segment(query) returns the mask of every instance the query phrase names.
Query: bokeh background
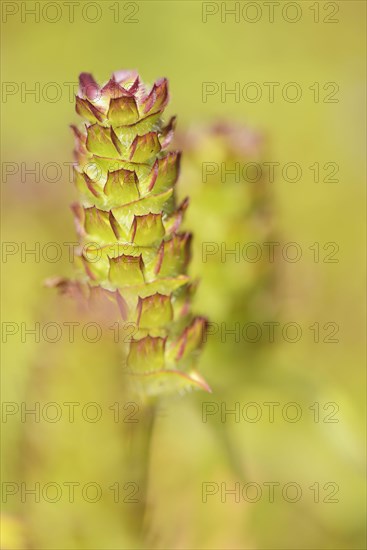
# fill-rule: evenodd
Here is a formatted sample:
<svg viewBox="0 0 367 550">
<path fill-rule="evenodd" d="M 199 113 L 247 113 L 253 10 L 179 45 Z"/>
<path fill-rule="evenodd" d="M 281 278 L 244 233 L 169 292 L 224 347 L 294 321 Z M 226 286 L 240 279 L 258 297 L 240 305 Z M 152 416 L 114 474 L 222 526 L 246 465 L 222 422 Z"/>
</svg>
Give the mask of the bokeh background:
<svg viewBox="0 0 367 550">
<path fill-rule="evenodd" d="M 165 399 L 155 429 L 150 471 L 152 512 L 149 543 L 152 548 L 355 549 L 365 548 L 364 439 L 365 417 L 364 351 L 365 347 L 365 190 L 363 185 L 365 169 L 365 3 L 357 1 L 325 2 L 297 2 L 302 14 L 298 22 L 288 23 L 280 13 L 286 2 L 281 2 L 271 23 L 264 2 L 251 3 L 260 6 L 260 19 L 253 23 L 220 12 L 249 2 L 209 2 L 214 14 L 203 21 L 203 2 L 183 1 L 95 2 L 86 13 L 89 20 L 99 13 L 97 22 L 83 21 L 82 6 L 92 3 L 79 2 L 72 23 L 63 2 L 52 3 L 61 6 L 61 18 L 54 23 L 22 13 L 23 7 L 34 8 L 34 2 L 3 2 L 2 34 L 2 241 L 29 246 L 76 241 L 69 205 L 75 196 L 66 167 L 53 184 L 41 171 L 46 162 L 71 163 L 73 142 L 68 124 L 78 121 L 68 90 L 81 71 L 90 71 L 101 83 L 119 68 L 136 68 L 148 83 L 163 75 L 170 80 L 171 100 L 167 114 L 177 114 L 180 132 L 199 123 L 211 124 L 220 118 L 247 125 L 264 136 L 266 161 L 299 163 L 304 173 L 297 183 L 286 182 L 279 171 L 270 187 L 275 230 L 280 243 L 297 242 L 304 253 L 299 263 L 278 260 L 276 289 L 259 318 L 300 324 L 304 334 L 296 344 L 279 339 L 273 345 L 254 346 L 209 338 L 200 367 L 213 389 L 212 395 L 197 393 Z M 3 502 L 5 548 L 130 548 L 133 543 L 119 526 L 123 513 L 110 504 L 47 506 L 20 502 L 19 494 Z M 8 482 L 101 479 L 94 470 L 118 467 L 113 459 L 114 445 L 103 446 L 117 435 L 93 424 L 87 435 L 73 440 L 74 453 L 90 451 L 90 471 L 68 461 L 65 449 L 54 444 L 52 429 L 22 423 L 16 414 L 2 426 L 3 449 L 2 480 Z M 79 401 L 90 401 L 92 377 L 71 345 L 37 343 L 17 333 L 3 344 L 3 401 L 16 403 L 41 400 L 57 401 L 57 387 L 70 385 Z M 55 263 L 15 253 L 2 261 L 2 322 L 33 324 L 60 319 L 60 304 L 42 282 L 53 275 L 71 275 L 72 268 L 64 247 L 61 259 Z M 207 266 L 198 291 L 197 308 L 217 321 L 234 295 L 227 280 L 228 262 L 217 266 L 218 287 L 215 299 L 211 300 L 212 281 Z M 264 494 L 257 502 L 221 500 L 221 491 L 202 502 L 202 483 L 258 483 Z M 219 413 L 202 422 L 202 405 L 209 401 L 220 406 L 258 402 L 264 414 L 258 422 L 236 421 L 229 415 L 222 424 Z M 202 90 L 204 82 L 224 83 L 228 89 L 251 82 L 259 82 L 264 96 L 256 103 L 213 94 L 203 101 Z M 214 240 L 210 229 L 225 216 L 218 201 L 204 210 L 193 207 L 189 228 L 209 242 Z M 271 423 L 266 414 L 265 402 L 297 403 L 303 414 L 299 422 L 286 422 L 279 411 Z M 263 482 L 298 483 L 303 497 L 296 503 L 289 502 L 276 490 L 274 503 L 270 502 Z M 315 182 L 309 167 L 315 163 L 337 162 L 339 183 Z M 313 342 L 311 324 L 338 323 L 337 343 Z M 105 380 L 97 366 L 106 360 L 88 347 L 86 362 L 93 354 L 100 392 L 115 402 L 116 384 Z M 297 103 L 286 102 L 279 91 L 288 82 L 297 82 L 304 93 Z M 322 246 L 330 241 L 338 244 L 337 263 L 324 263 Z M 41 93 L 49 83 L 56 83 L 63 93 L 56 102 Z M 322 102 L 331 89 L 322 89 L 326 82 L 338 83 L 337 103 Z M 22 176 L 21 162 L 28 169 L 40 162 L 41 177 Z M 326 482 L 338 487 L 337 502 L 322 502 L 332 489 L 323 489 Z M 271 103 L 263 82 L 280 82 Z M 66 364 L 61 383 L 52 371 L 58 361 Z M 310 246 L 320 242 L 321 260 L 315 263 Z M 316 103 L 309 87 L 319 82 L 321 100 Z M 202 262 L 196 245 L 195 272 L 200 278 Z M 243 244 L 249 239 L 243 224 L 236 239 Z M 310 486 L 320 483 L 320 502 L 316 502 Z M 320 403 L 320 422 L 314 422 L 313 403 Z M 336 424 L 322 421 L 337 407 Z M 20 92 L 40 86 L 38 98 Z M 185 193 L 185 162 L 179 191 Z M 37 448 L 36 457 L 28 450 L 29 439 Z M 78 371 L 78 360 L 85 379 L 84 386 Z M 52 5 L 45 18 L 55 18 Z M 215 160 L 204 150 L 202 160 Z M 68 528 L 78 517 L 78 528 Z M 317 3 L 320 21 L 314 20 Z"/>
</svg>

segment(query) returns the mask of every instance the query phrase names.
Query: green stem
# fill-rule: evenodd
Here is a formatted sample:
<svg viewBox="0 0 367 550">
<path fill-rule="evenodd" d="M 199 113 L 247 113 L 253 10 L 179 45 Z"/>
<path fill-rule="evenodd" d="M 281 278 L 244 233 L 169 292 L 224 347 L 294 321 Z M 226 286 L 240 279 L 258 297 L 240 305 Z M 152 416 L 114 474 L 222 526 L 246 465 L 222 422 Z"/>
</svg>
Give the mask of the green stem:
<svg viewBox="0 0 367 550">
<path fill-rule="evenodd" d="M 148 404 L 141 405 L 139 413 L 139 422 L 130 424 L 129 428 L 129 445 L 126 472 L 129 479 L 127 482 L 134 483 L 138 490 L 134 498 L 138 501 L 127 505 L 131 507 L 129 511 L 129 522 L 131 530 L 141 549 L 144 545 L 145 533 L 147 529 L 147 519 L 149 511 L 148 500 L 150 461 L 156 411 L 155 404 Z"/>
</svg>

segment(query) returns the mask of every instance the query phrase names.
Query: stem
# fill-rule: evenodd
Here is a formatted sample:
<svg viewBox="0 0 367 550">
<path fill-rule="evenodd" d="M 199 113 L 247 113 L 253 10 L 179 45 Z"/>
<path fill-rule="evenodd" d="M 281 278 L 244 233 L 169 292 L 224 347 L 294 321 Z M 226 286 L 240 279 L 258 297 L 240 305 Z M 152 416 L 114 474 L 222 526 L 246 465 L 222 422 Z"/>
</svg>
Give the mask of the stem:
<svg viewBox="0 0 367 550">
<path fill-rule="evenodd" d="M 150 403 L 141 405 L 141 409 L 139 412 L 139 421 L 135 424 L 130 424 L 129 428 L 129 445 L 126 472 L 129 478 L 127 482 L 134 482 L 138 487 L 138 492 L 134 497 L 139 502 L 127 504 L 131 507 L 129 511 L 129 521 L 132 533 L 136 538 L 141 548 L 144 543 L 146 528 L 147 530 L 148 500 L 149 476 L 151 449 L 153 439 L 154 425 L 156 410 L 155 404 Z"/>
</svg>

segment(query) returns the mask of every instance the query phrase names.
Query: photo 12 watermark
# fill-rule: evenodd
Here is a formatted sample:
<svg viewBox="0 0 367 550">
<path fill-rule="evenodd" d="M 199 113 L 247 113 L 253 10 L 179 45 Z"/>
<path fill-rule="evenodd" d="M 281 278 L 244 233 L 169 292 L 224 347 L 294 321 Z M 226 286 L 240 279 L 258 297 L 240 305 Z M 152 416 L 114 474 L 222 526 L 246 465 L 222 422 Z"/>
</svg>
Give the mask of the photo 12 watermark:
<svg viewBox="0 0 367 550">
<path fill-rule="evenodd" d="M 204 481 L 201 486 L 202 490 L 201 495 L 202 499 L 202 503 L 206 504 L 213 499 L 223 504 L 230 503 L 256 503 L 260 501 L 271 503 L 277 503 L 281 502 L 292 503 L 296 503 L 302 500 L 310 500 L 314 503 L 320 503 L 335 504 L 339 503 L 339 495 L 340 488 L 338 484 L 332 481 L 322 482 L 316 481 L 311 484 L 306 486 L 295 481 L 284 482 L 276 481 L 266 481 L 260 482 L 250 481 L 246 483 L 234 482 L 235 483 L 211 481 Z"/>
<path fill-rule="evenodd" d="M 108 486 L 104 486 L 98 482 L 94 481 L 83 483 L 73 480 L 60 483 L 55 481 L 49 481 L 45 483 L 37 482 L 33 483 L 10 481 L 5 481 L 1 483 L 2 503 L 26 503 L 30 502 L 37 503 L 49 503 L 53 504 L 59 502 L 71 504 L 77 504 L 82 501 L 90 504 L 94 504 L 103 500 L 111 500 L 117 504 L 138 504 L 140 487 L 138 483 L 131 481 L 122 483 L 117 481 Z"/>
<path fill-rule="evenodd" d="M 1 244 L 1 263 L 10 263 L 16 261 L 22 263 L 46 263 L 55 264 L 59 262 L 74 263 L 76 259 L 82 257 L 90 263 L 96 263 L 108 255 L 111 257 L 117 257 L 123 254 L 128 254 L 132 244 L 128 242 L 119 242 L 108 244 L 101 244 L 100 242 L 92 241 L 81 243 L 74 241 L 59 243 L 55 241 L 45 242 L 36 241 L 32 242 L 20 241 L 3 241 Z M 135 249 L 138 254 L 141 250 L 141 247 L 135 245 Z"/>
<path fill-rule="evenodd" d="M 281 342 L 293 344 L 299 342 L 303 339 L 316 344 L 338 344 L 340 341 L 340 326 L 337 322 L 333 321 L 322 322 L 316 321 L 311 324 L 305 325 L 295 321 L 282 322 L 271 320 L 262 322 L 252 321 L 247 321 L 246 323 L 222 321 L 221 323 L 210 321 L 208 322 L 204 336 L 204 342 L 211 341 L 223 343 L 237 344 L 245 342 L 251 344 L 261 343 L 276 344 Z"/>
<path fill-rule="evenodd" d="M 282 162 L 276 161 L 268 161 L 256 162 L 252 161 L 243 163 L 237 162 L 232 163 L 224 162 L 205 161 L 201 163 L 202 183 L 205 183 L 220 179 L 221 183 L 269 183 L 279 182 L 294 183 L 302 182 L 313 183 L 340 183 L 339 173 L 340 167 L 338 163 L 334 161 L 321 162 L 317 161 L 307 166 L 295 161 Z"/>
<path fill-rule="evenodd" d="M 246 82 L 234 81 L 230 82 L 220 81 L 206 81 L 202 82 L 201 97 L 203 103 L 213 102 L 226 103 L 256 103 L 261 102 L 273 104 L 276 103 L 287 103 L 294 104 L 303 101 L 310 101 L 316 104 L 337 104 L 340 100 L 340 86 L 336 81 L 300 83 L 302 82 L 290 81 L 286 82 L 272 81 L 257 82 L 255 81 Z"/>
<path fill-rule="evenodd" d="M 1 19 L 3 24 L 19 23 L 23 24 L 32 23 L 48 23 L 54 25 L 60 23 L 78 24 L 82 22 L 93 25 L 102 21 L 106 21 L 111 24 L 136 24 L 140 22 L 139 15 L 142 3 L 133 1 L 70 1 L 5 1 L 1 2 Z"/>
<path fill-rule="evenodd" d="M 324 1 L 307 2 L 297 1 L 245 1 L 204 1 L 201 5 L 201 21 L 206 24 L 215 23 L 235 23 L 240 24 L 273 23 L 284 22 L 290 24 L 295 24 L 305 20 L 320 24 L 334 24 L 340 22 L 340 2 Z"/>
<path fill-rule="evenodd" d="M 55 424 L 62 422 L 69 424 L 80 423 L 96 424 L 105 420 L 111 420 L 115 423 L 136 424 L 140 422 L 140 417 L 141 405 L 134 401 L 124 402 L 125 403 L 115 402 L 110 404 L 100 403 L 93 401 L 88 402 L 70 401 L 57 402 L 53 401 L 42 403 L 38 401 L 32 402 L 27 402 L 3 401 L 1 407 L 1 422 L 5 424 L 11 421 L 15 421 L 23 424 L 30 422 L 38 424 L 42 423 Z"/>
<path fill-rule="evenodd" d="M 248 423 L 255 424 L 259 422 L 265 422 L 270 424 L 279 423 L 288 423 L 295 424 L 305 420 L 310 420 L 315 423 L 334 424 L 339 422 L 338 414 L 339 410 L 339 405 L 335 402 L 330 401 L 325 403 L 314 402 L 307 405 L 294 401 L 283 403 L 279 401 L 265 401 L 261 402 L 253 401 L 242 403 L 238 401 L 229 403 L 225 401 L 218 401 L 206 401 L 202 403 L 202 422 L 206 423 L 214 421 L 219 421 L 222 423 Z"/>
<path fill-rule="evenodd" d="M 289 263 L 297 263 L 303 260 L 308 262 L 330 264 L 338 264 L 340 247 L 338 243 L 333 241 L 327 242 L 315 242 L 311 244 L 299 243 L 295 241 L 286 242 L 274 241 L 258 242 L 254 241 L 248 242 L 236 242 L 231 244 L 224 242 L 212 242 L 201 242 L 201 259 L 204 264 L 210 261 L 222 263 L 257 263 L 261 261 L 272 264 L 279 260 Z"/>
</svg>

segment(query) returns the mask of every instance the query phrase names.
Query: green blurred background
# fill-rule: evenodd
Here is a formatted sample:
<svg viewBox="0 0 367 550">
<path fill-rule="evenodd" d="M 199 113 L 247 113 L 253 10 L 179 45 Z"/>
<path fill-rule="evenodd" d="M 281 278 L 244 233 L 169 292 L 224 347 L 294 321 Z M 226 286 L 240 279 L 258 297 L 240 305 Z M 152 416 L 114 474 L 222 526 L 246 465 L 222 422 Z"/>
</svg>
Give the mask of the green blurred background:
<svg viewBox="0 0 367 550">
<path fill-rule="evenodd" d="M 258 1 L 262 15 L 256 24 L 229 15 L 221 22 L 221 5 L 233 9 L 235 2 L 210 2 L 219 12 L 202 21 L 202 1 L 178 1 L 99 2 L 101 17 L 94 24 L 81 19 L 82 3 L 76 7 L 74 22 L 69 22 L 63 1 L 61 19 L 54 23 L 21 16 L 22 4 L 33 8 L 33 2 L 3 3 L 2 77 L 6 90 L 57 83 L 63 94 L 55 103 L 29 95 L 24 99 L 19 91 L 3 97 L 2 161 L 6 163 L 25 163 L 29 169 L 37 162 L 71 162 L 73 142 L 68 124 L 78 120 L 64 83 L 76 82 L 80 71 L 89 71 L 102 83 L 115 69 L 136 68 L 148 83 L 163 75 L 170 80 L 171 101 L 167 115 L 177 113 L 180 130 L 199 122 L 226 118 L 261 130 L 267 142 L 267 161 L 300 163 L 304 173 L 298 183 L 284 182 L 279 171 L 271 189 L 276 206 L 276 225 L 282 242 L 298 242 L 304 253 L 299 263 L 281 262 L 278 296 L 281 322 L 295 321 L 303 328 L 303 337 L 296 343 L 279 342 L 254 355 L 229 339 L 218 354 L 212 352 L 210 341 L 202 359 L 202 371 L 213 387 L 213 395 L 195 394 L 167 399 L 157 423 L 151 465 L 151 491 L 154 503 L 151 545 L 158 548 L 355 549 L 365 548 L 364 448 L 365 404 L 364 356 L 365 342 L 364 304 L 365 298 L 365 192 L 363 184 L 365 169 L 365 2 L 298 2 L 303 14 L 297 23 L 287 23 L 276 8 L 274 23 L 269 22 L 265 4 Z M 27 244 L 76 241 L 69 205 L 75 196 L 65 169 L 64 177 L 52 184 L 41 177 L 38 183 L 30 176 L 23 183 L 19 174 L 2 178 L 2 205 L 3 241 Z M 278 495 L 272 504 L 264 497 L 257 502 L 221 502 L 219 493 L 202 502 L 202 482 L 228 483 L 232 487 L 237 478 L 214 428 L 221 425 L 219 414 L 202 423 L 200 406 L 205 401 L 233 403 L 297 402 L 304 413 L 299 423 L 286 422 L 279 413 L 272 424 L 264 416 L 258 423 L 226 421 L 226 433 L 244 476 L 241 482 L 297 482 L 303 489 L 303 498 L 292 504 Z M 73 273 L 65 253 L 58 263 L 23 261 L 18 253 L 3 263 L 2 321 L 28 324 L 55 319 L 58 313 L 53 295 L 42 286 L 46 277 Z M 27 395 L 31 370 L 48 352 L 43 345 L 13 337 L 3 347 L 3 400 L 19 402 Z M 3 426 L 3 481 L 19 479 L 19 460 L 28 460 L 21 440 L 24 427 L 15 421 Z M 258 102 L 236 101 L 230 95 L 223 103 L 219 93 L 202 100 L 202 82 L 225 83 L 230 90 L 238 83 L 258 82 L 264 94 Z M 112 542 L 106 535 L 108 522 L 101 513 L 92 520 L 98 533 L 92 546 L 80 541 L 78 548 L 107 548 L 130 547 L 127 538 Z M 316 163 L 336 162 L 339 166 L 339 183 L 314 182 L 308 167 Z M 339 343 L 313 343 L 309 325 L 336 322 L 339 326 Z M 310 247 L 314 242 L 339 244 L 338 263 L 314 262 Z M 327 481 L 339 485 L 338 503 L 315 502 L 309 487 L 317 482 L 322 488 Z M 338 405 L 337 423 L 314 422 L 309 407 L 316 402 L 322 407 L 330 402 Z M 324 83 L 335 82 L 339 87 L 335 103 L 314 102 L 310 86 L 319 81 L 321 98 L 325 96 Z M 304 94 L 298 103 L 285 102 L 279 90 L 288 82 L 298 82 Z M 15 498 L 2 506 L 4 513 L 13 518 L 24 515 Z M 263 82 L 279 82 L 273 103 L 268 101 Z M 4 19 L 4 4 L 10 4 L 20 11 Z M 67 508 L 55 520 L 61 527 L 73 510 Z M 121 20 L 134 10 L 137 4 L 136 24 Z M 201 312 L 210 316 L 211 304 L 200 299 Z M 323 21 L 336 5 L 336 23 Z M 225 303 L 229 292 L 223 284 L 219 290 Z M 314 22 L 315 4 L 319 4 L 320 22 Z M 56 535 L 52 548 L 64 547 L 60 539 Z M 112 20 L 119 4 L 120 22 Z M 221 214 L 213 209 L 213 219 Z"/>
</svg>

